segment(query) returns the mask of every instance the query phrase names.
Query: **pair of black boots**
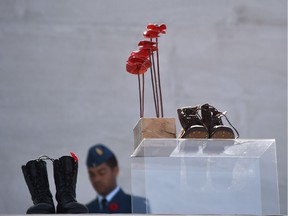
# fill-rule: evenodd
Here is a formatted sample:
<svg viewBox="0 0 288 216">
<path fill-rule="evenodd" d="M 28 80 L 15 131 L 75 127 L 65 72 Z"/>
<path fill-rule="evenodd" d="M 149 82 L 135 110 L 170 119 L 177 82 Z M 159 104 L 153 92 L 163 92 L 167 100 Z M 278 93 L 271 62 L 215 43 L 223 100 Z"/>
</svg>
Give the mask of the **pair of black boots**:
<svg viewBox="0 0 288 216">
<path fill-rule="evenodd" d="M 233 127 L 226 116 L 226 112 L 220 112 L 214 107 L 208 104 L 205 104 L 201 106 L 200 105 L 192 107 L 184 107 L 180 109 L 177 109 L 179 120 L 182 126 L 182 129 L 179 135 L 179 138 L 188 138 L 209 139 L 207 138 L 216 139 L 235 139 L 235 135 L 232 129 L 233 128 L 237 134 L 237 139 L 239 136 L 238 131 Z M 227 121 L 231 127 L 225 126 L 220 118 L 225 117 Z M 199 112 L 201 112 L 201 117 L 199 113 Z"/>
<path fill-rule="evenodd" d="M 76 185 L 78 170 L 78 161 L 74 157 L 68 156 L 64 156 L 58 159 L 52 159 L 46 156 L 42 156 L 37 159 L 29 161 L 24 165 L 22 167 L 23 174 L 27 185 L 31 195 L 32 200 L 34 205 L 27 210 L 26 214 L 43 214 L 66 213 L 88 213 L 88 210 L 86 206 L 77 202 L 76 197 Z M 53 163 L 55 185 L 56 187 L 56 199 L 58 203 L 56 211 L 53 201 L 52 195 L 49 188 L 48 174 L 47 173 L 46 159 L 50 159 Z"/>
</svg>

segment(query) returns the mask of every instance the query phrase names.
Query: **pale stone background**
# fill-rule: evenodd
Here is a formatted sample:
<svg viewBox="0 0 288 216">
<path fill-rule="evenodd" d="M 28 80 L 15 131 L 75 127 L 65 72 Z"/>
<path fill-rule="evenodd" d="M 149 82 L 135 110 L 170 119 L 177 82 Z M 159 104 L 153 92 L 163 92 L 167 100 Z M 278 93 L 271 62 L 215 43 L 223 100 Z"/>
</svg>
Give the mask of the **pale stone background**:
<svg viewBox="0 0 288 216">
<path fill-rule="evenodd" d="M 0 214 L 21 214 L 32 204 L 28 190 L 21 172 L 21 165 L 42 154 L 57 158 L 74 151 L 80 158 L 79 174 L 77 188 L 77 199 L 84 204 L 96 196 L 88 180 L 85 164 L 87 149 L 93 144 L 101 142 L 112 148 L 118 155 L 121 168 L 119 183 L 126 191 L 130 193 L 130 156 L 133 150 L 133 129 L 139 117 L 138 105 L 137 78 L 125 71 L 125 63 L 131 51 L 137 49 L 137 43 L 143 39 L 142 33 L 148 23 L 167 23 L 167 34 L 160 38 L 160 58 L 164 103 L 164 116 L 177 118 L 176 109 L 183 106 L 209 103 L 222 111 L 227 110 L 229 119 L 240 132 L 241 138 L 256 139 L 275 138 L 277 142 L 278 154 L 279 183 L 282 213 L 287 213 L 287 26 L 287 0 L 150 0 L 146 1 L 132 0 L 113 1 L 108 0 L 0 0 L 0 168 Z M 145 117 L 154 117 L 152 99 L 147 97 Z M 55 193 L 52 168 L 50 162 L 48 166 L 52 193 Z M 176 129 L 180 131 L 178 120 Z"/>
</svg>

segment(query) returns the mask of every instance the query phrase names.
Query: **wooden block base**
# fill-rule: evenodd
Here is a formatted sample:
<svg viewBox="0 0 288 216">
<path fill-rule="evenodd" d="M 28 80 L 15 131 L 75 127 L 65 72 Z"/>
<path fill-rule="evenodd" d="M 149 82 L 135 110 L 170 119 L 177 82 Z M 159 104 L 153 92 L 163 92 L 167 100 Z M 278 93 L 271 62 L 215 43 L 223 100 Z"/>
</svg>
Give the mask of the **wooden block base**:
<svg viewBox="0 0 288 216">
<path fill-rule="evenodd" d="M 133 130 L 134 134 L 134 149 L 138 148 L 137 147 L 141 142 L 144 138 L 176 138 L 176 122 L 175 118 L 140 118 Z"/>
</svg>

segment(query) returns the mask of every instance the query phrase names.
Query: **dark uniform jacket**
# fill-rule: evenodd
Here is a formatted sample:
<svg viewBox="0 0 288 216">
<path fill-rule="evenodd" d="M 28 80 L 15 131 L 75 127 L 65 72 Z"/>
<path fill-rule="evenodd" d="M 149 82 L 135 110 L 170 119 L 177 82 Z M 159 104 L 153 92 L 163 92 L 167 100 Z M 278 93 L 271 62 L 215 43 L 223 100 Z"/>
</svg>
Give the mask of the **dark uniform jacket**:
<svg viewBox="0 0 288 216">
<path fill-rule="evenodd" d="M 150 208 L 146 199 L 141 197 L 133 197 L 133 212 L 132 210 L 131 199 L 131 195 L 127 194 L 121 189 L 120 189 L 108 204 L 106 209 L 102 210 L 99 205 L 98 199 L 97 198 L 87 204 L 87 207 L 90 213 L 139 213 L 150 213 Z"/>
</svg>

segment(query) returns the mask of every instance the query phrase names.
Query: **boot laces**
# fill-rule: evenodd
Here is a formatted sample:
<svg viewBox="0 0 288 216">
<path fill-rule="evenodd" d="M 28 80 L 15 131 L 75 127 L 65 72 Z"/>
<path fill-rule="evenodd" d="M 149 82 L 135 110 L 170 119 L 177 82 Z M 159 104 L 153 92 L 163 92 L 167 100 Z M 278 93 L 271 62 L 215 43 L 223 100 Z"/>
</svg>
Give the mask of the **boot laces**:
<svg viewBox="0 0 288 216">
<path fill-rule="evenodd" d="M 36 178 L 32 178 L 31 176 L 32 180 L 32 184 L 35 191 L 37 195 L 37 201 L 40 202 L 47 202 L 47 191 L 46 191 L 47 189 L 43 187 L 43 182 L 42 182 L 40 177 Z M 41 174 L 37 168 L 38 177 L 39 176 L 41 176 Z M 41 159 L 38 158 L 39 159 L 35 161 L 39 162 Z"/>
<path fill-rule="evenodd" d="M 72 189 L 73 189 L 73 174 L 72 173 L 66 174 L 65 178 L 66 177 L 65 181 L 66 179 L 65 183 L 67 187 L 67 188 Z"/>
<path fill-rule="evenodd" d="M 73 168 L 73 171 L 69 173 L 65 173 L 66 174 L 61 176 L 62 180 L 62 189 L 61 196 L 64 197 L 65 202 L 75 202 L 75 190 L 73 182 L 74 170 Z M 64 172 L 64 170 L 62 171 Z"/>
<path fill-rule="evenodd" d="M 201 118 L 201 117 L 198 112 L 200 109 L 200 105 L 195 106 L 197 107 L 186 108 L 185 107 L 182 111 L 183 112 L 183 116 L 187 121 L 188 124 L 190 124 L 190 126 L 194 124 L 199 124 L 199 122 Z M 186 110 L 184 111 L 183 111 L 184 109 Z"/>
<path fill-rule="evenodd" d="M 222 123 L 221 119 L 222 117 L 226 117 L 225 118 L 228 123 L 233 129 L 236 133 L 237 135 L 236 139 L 237 138 L 239 138 L 239 134 L 237 130 L 231 123 L 226 115 L 227 111 L 221 112 L 219 112 L 216 108 L 212 107 L 214 109 L 213 111 L 213 115 L 215 111 L 216 112 L 215 117 L 221 121 Z"/>
<path fill-rule="evenodd" d="M 65 175 L 61 175 L 62 181 L 64 184 L 66 189 L 67 188 L 68 190 L 73 189 L 73 177 L 75 173 L 75 166 L 73 163 L 73 166 L 72 171 L 68 172 L 65 172 L 65 168 L 64 170 L 62 166 L 59 166 L 62 168 L 62 172 L 66 174 Z"/>
</svg>

